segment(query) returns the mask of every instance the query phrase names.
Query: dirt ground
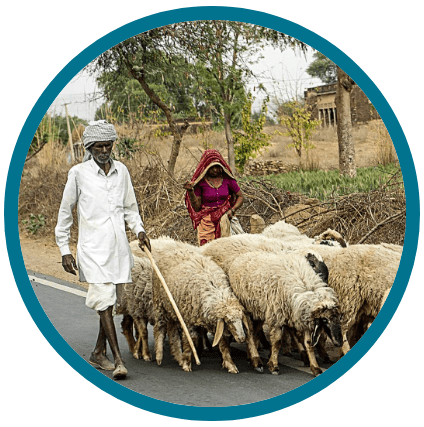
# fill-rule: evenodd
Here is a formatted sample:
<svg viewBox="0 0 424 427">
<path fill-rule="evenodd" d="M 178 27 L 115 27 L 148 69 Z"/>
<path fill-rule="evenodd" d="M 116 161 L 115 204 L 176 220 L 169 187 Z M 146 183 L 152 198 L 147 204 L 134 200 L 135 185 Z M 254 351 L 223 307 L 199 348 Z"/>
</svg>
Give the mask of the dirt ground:
<svg viewBox="0 0 424 427">
<path fill-rule="evenodd" d="M 24 236 L 20 236 L 21 247 L 25 265 L 27 270 L 32 270 L 32 271 L 48 275 L 76 284 L 78 284 L 84 288 L 87 288 L 86 284 L 78 281 L 78 277 L 64 271 L 61 264 L 61 255 L 58 247 L 49 239 L 43 238 L 35 239 Z M 74 257 L 76 252 L 76 247 L 71 247 Z"/>
</svg>

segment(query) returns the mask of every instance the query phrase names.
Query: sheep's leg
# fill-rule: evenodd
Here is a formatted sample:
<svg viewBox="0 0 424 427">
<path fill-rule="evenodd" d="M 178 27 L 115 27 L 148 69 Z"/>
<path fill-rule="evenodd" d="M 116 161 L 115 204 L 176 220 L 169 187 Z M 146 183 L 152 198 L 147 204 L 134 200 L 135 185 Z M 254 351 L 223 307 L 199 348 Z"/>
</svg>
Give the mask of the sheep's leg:
<svg viewBox="0 0 424 427">
<path fill-rule="evenodd" d="M 319 356 L 323 361 L 323 363 L 327 364 L 332 363 L 332 362 L 325 348 L 325 344 L 327 337 L 324 333 L 320 337 L 318 342 L 316 346 L 316 349 Z"/>
<path fill-rule="evenodd" d="M 339 348 L 339 354 L 341 358 L 343 355 L 347 354 L 350 349 L 349 340 L 348 342 L 347 334 L 347 330 L 344 328 L 342 328 L 343 343 L 342 347 Z"/>
<path fill-rule="evenodd" d="M 253 328 L 253 332 L 255 347 L 258 349 L 261 342 L 261 337 L 262 333 L 264 336 L 263 330 L 263 326 L 264 322 L 259 320 L 255 320 L 252 322 Z"/>
<path fill-rule="evenodd" d="M 281 339 L 282 339 L 282 327 L 271 327 L 270 332 L 271 350 L 270 357 L 268 362 L 268 366 L 270 371 L 273 375 L 278 375 L 279 371 L 278 360 L 279 351 L 281 347 L 282 343 Z"/>
<path fill-rule="evenodd" d="M 310 364 L 308 356 L 304 346 L 303 346 L 302 342 L 303 338 L 301 333 L 299 333 L 295 330 L 292 328 L 288 328 L 290 335 L 297 347 L 302 361 L 306 367 L 310 366 Z"/>
<path fill-rule="evenodd" d="M 208 336 L 208 332 L 206 328 L 202 328 L 202 344 L 203 350 L 206 350 L 212 353 L 213 349 L 211 342 L 209 340 Z"/>
<path fill-rule="evenodd" d="M 265 350 L 270 350 L 271 347 L 269 342 L 266 336 L 263 328 L 263 324 L 262 323 L 261 327 L 255 330 L 255 335 L 257 335 L 259 339 L 260 343 Z"/>
<path fill-rule="evenodd" d="M 292 345 L 291 337 L 290 332 L 286 326 L 284 326 L 282 332 L 282 342 L 283 352 L 283 356 L 291 357 L 292 355 L 291 351 Z"/>
<path fill-rule="evenodd" d="M 322 373 L 322 371 L 318 364 L 316 360 L 315 353 L 314 349 L 311 344 L 312 342 L 311 335 L 309 331 L 305 331 L 305 335 L 304 333 L 305 338 L 304 340 L 306 351 L 308 355 L 310 363 L 311 370 L 313 374 L 315 377 Z"/>
<path fill-rule="evenodd" d="M 126 338 L 131 354 L 132 352 L 133 356 L 136 350 L 136 342 L 134 338 L 133 331 L 133 317 L 127 314 L 124 314 L 121 323 L 122 333 L 125 337 Z"/>
<path fill-rule="evenodd" d="M 134 320 L 136 327 L 137 332 L 138 330 L 138 337 L 137 341 L 135 345 L 135 350 L 133 354 L 136 359 L 142 358 L 146 361 L 151 361 L 152 359 L 149 348 L 148 341 L 147 318 L 137 317 Z M 141 350 L 141 356 L 140 353 L 140 348 Z"/>
<path fill-rule="evenodd" d="M 178 328 L 177 324 L 173 322 L 169 322 L 171 323 L 168 323 L 168 334 L 171 354 L 181 367 L 183 366 L 182 354 L 181 343 L 181 339 Z"/>
<path fill-rule="evenodd" d="M 239 372 L 231 357 L 230 344 L 228 337 L 223 335 L 219 342 L 219 349 L 223 358 L 222 367 L 228 370 L 229 373 L 237 373 Z"/>
<path fill-rule="evenodd" d="M 249 316 L 246 316 L 246 321 L 248 324 L 248 330 L 246 330 L 246 340 L 248 360 L 252 366 L 257 372 L 262 373 L 263 371 L 263 363 L 259 355 L 257 348 L 258 348 L 255 342 L 254 332 L 254 328 L 253 323 Z M 262 323 L 261 326 L 262 328 Z"/>
<path fill-rule="evenodd" d="M 183 350 L 182 357 L 182 369 L 186 372 L 191 372 L 192 370 L 192 351 L 186 335 L 184 332 L 182 335 L 182 346 Z M 197 341 L 196 337 L 192 337 L 195 341 Z"/>
<path fill-rule="evenodd" d="M 161 364 L 163 360 L 163 349 L 164 341 L 166 333 L 166 323 L 162 320 L 158 319 L 155 324 L 154 327 L 155 350 L 156 357 L 156 361 L 158 365 L 162 365 Z"/>
</svg>

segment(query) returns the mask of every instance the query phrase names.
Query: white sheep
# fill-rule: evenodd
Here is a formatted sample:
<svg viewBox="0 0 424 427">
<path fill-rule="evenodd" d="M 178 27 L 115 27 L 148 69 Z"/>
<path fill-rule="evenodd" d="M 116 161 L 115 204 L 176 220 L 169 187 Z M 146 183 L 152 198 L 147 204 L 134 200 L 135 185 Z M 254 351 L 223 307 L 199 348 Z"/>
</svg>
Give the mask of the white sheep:
<svg viewBox="0 0 424 427">
<path fill-rule="evenodd" d="M 284 253 L 296 251 L 305 255 L 317 274 L 325 281 L 327 280 L 328 272 L 327 268 L 320 255 L 312 250 L 304 251 L 302 245 L 298 245 L 285 242 L 281 239 L 271 238 L 258 234 L 242 234 L 233 236 L 221 238 L 210 242 L 200 248 L 201 253 L 209 257 L 219 265 L 227 274 L 234 260 L 242 254 L 254 251 L 258 251 Z"/>
<path fill-rule="evenodd" d="M 262 234 L 268 237 L 277 238 L 283 238 L 291 236 L 302 236 L 302 234 L 297 227 L 282 220 L 268 226 L 263 230 Z"/>
<path fill-rule="evenodd" d="M 219 266 L 209 258 L 202 255 L 197 247 L 165 237 L 151 240 L 152 254 L 158 267 L 161 272 L 170 291 L 192 336 L 193 341 L 197 344 L 198 336 L 195 329 L 202 327 L 208 331 L 215 334 L 214 345 L 218 344 L 223 358 L 223 367 L 231 373 L 237 373 L 238 369 L 230 357 L 230 333 L 237 342 L 244 342 L 246 338 L 243 323 L 248 330 L 249 322 L 244 313 L 244 309 L 232 292 L 226 275 Z M 167 329 L 169 337 L 171 350 L 173 356 L 185 371 L 191 371 L 191 350 L 184 334 L 179 333 L 179 323 L 175 313 L 157 277 L 154 273 L 153 278 L 153 304 L 156 316 L 156 322 L 154 328 L 156 360 L 160 366 L 163 358 L 163 341 Z M 260 358 L 256 351 L 256 363 L 255 367 L 260 370 L 259 364 Z M 132 243 L 131 247 L 133 252 L 137 252 L 136 243 Z M 253 339 L 250 335 L 250 347 L 254 347 Z M 180 336 L 183 342 L 183 348 L 181 351 Z"/>
<path fill-rule="evenodd" d="M 401 254 L 398 247 L 388 247 L 384 245 L 354 245 L 341 249 L 330 248 L 318 245 L 311 247 L 316 252 L 320 253 L 329 270 L 328 284 L 337 294 L 341 313 L 343 317 L 341 323 L 343 339 L 343 345 L 341 349 L 341 354 L 346 354 L 350 348 L 348 337 L 349 330 L 355 330 L 364 319 L 366 320 L 365 330 L 377 315 L 394 282 L 399 266 Z M 357 339 L 353 332 L 352 346 Z"/>
<path fill-rule="evenodd" d="M 268 364 L 271 373 L 278 374 L 278 353 L 281 346 L 282 330 L 284 326 L 295 330 L 298 338 L 303 338 L 307 354 L 309 358 L 312 373 L 316 376 L 322 372 L 317 363 L 313 347 L 318 341 L 320 336 L 323 331 L 331 338 L 335 346 L 342 346 L 339 309 L 335 292 L 325 284 L 315 272 L 303 255 L 295 253 L 281 253 L 258 251 L 243 254 L 236 258 L 232 263 L 229 269 L 229 277 L 231 286 L 236 296 L 254 320 L 267 324 L 270 332 L 271 352 Z"/>
<path fill-rule="evenodd" d="M 224 237 L 219 239 L 214 240 L 199 248 L 202 254 L 211 258 L 227 273 L 233 261 L 242 254 L 254 251 L 277 252 L 295 250 L 297 246 L 293 245 L 287 244 L 280 239 L 269 238 L 260 234 L 241 234 L 228 237 Z"/>
<path fill-rule="evenodd" d="M 148 345 L 148 333 L 147 326 L 149 322 L 153 326 L 155 322 L 155 317 L 153 307 L 152 284 L 152 267 L 148 258 L 141 258 L 134 255 L 134 266 L 131 271 L 132 279 L 132 283 L 128 283 L 123 285 L 121 300 L 116 312 L 118 315 L 123 314 L 123 319 L 121 323 L 123 333 L 128 343 L 131 352 L 136 359 L 142 358 L 146 361 L 152 360 Z M 137 341 L 134 340 L 133 329 L 134 324 L 137 332 Z"/>
<path fill-rule="evenodd" d="M 328 229 L 318 236 L 311 238 L 301 233 L 297 227 L 282 220 L 266 227 L 261 234 L 267 237 L 281 239 L 288 245 L 303 246 L 314 244 L 323 244 L 331 246 L 337 246 L 346 247 L 347 244 L 341 234 L 334 230 Z"/>
</svg>

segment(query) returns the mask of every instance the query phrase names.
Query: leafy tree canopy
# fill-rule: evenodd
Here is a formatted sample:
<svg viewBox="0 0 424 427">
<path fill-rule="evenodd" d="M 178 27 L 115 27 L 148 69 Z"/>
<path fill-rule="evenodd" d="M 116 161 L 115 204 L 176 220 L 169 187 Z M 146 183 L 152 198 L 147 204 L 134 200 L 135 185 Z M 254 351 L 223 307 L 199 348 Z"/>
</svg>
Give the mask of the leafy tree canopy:
<svg viewBox="0 0 424 427">
<path fill-rule="evenodd" d="M 138 81 L 153 104 L 160 108 L 167 120 L 174 138 L 168 170 L 173 172 L 181 140 L 189 124 L 178 126 L 175 120 L 175 104 L 170 105 L 170 97 L 176 93 L 159 92 L 158 84 L 163 86 L 167 80 L 172 87 L 181 87 L 184 95 L 193 98 L 192 88 L 196 88 L 196 100 L 191 99 L 193 107 L 203 105 L 223 120 L 228 145 L 230 166 L 234 166 L 234 149 L 231 133 L 231 126 L 237 114 L 241 117 L 242 107 L 245 103 L 245 88 L 248 80 L 253 77 L 250 65 L 259 60 L 261 50 L 266 46 L 272 46 L 283 50 L 288 47 L 306 52 L 307 45 L 289 36 L 267 28 L 238 22 L 209 20 L 179 23 L 151 30 L 133 37 L 120 43 L 103 53 L 87 67 L 88 71 L 101 75 L 108 72 L 108 81 L 118 80 L 119 76 L 128 76 Z"/>
<path fill-rule="evenodd" d="M 141 119 L 148 117 L 152 113 L 162 120 L 166 118 L 164 113 L 148 96 L 138 81 L 127 74 L 118 74 L 113 71 L 105 71 L 96 79 L 107 101 L 108 110 L 112 113 L 114 120 L 120 122 L 125 122 L 131 117 Z M 150 71 L 152 64 L 147 63 L 145 67 L 150 75 L 149 86 L 163 101 L 177 117 L 184 117 L 195 115 L 200 103 L 196 83 L 192 77 L 192 71 L 193 65 L 185 62 L 184 58 L 175 58 L 171 59 L 176 68 L 161 72 Z M 102 118 L 102 108 L 96 114 L 97 118 Z"/>
<path fill-rule="evenodd" d="M 320 52 L 316 52 L 312 55 L 315 59 L 309 66 L 306 71 L 311 77 L 315 77 L 320 79 L 323 83 L 328 84 L 335 83 L 337 80 L 337 68 L 336 64 L 329 59 Z"/>
</svg>

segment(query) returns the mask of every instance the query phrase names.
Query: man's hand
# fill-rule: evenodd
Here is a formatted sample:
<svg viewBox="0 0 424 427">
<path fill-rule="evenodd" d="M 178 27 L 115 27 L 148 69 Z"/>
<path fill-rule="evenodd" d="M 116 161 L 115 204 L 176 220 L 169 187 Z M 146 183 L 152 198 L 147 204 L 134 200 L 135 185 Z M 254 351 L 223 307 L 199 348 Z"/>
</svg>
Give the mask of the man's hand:
<svg viewBox="0 0 424 427">
<path fill-rule="evenodd" d="M 138 235 L 139 242 L 139 246 L 143 251 L 143 246 L 146 246 L 151 253 L 151 248 L 150 241 L 145 232 L 140 232 Z"/>
<path fill-rule="evenodd" d="M 76 275 L 76 271 L 74 270 L 78 270 L 77 265 L 76 267 L 76 262 L 72 254 L 70 254 L 62 256 L 62 265 L 65 271 L 72 274 Z"/>
</svg>

